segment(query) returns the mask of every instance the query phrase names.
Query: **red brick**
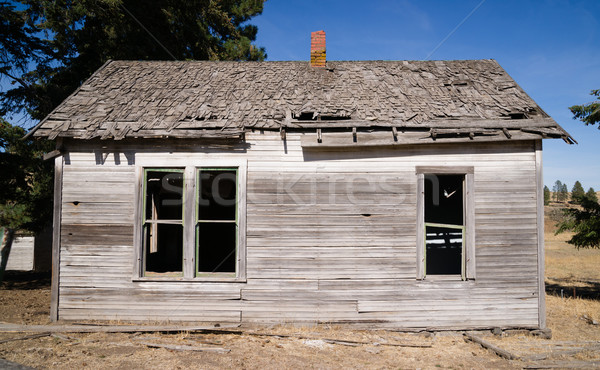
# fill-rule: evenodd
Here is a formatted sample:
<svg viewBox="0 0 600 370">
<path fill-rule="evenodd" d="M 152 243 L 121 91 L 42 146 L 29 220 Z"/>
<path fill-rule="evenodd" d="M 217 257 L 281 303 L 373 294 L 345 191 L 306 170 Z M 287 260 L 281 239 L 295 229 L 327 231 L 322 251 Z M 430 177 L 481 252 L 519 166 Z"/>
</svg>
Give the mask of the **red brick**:
<svg viewBox="0 0 600 370">
<path fill-rule="evenodd" d="M 319 31 L 311 32 L 311 67 L 325 67 L 326 59 L 326 39 L 325 32 L 322 30 Z"/>
</svg>

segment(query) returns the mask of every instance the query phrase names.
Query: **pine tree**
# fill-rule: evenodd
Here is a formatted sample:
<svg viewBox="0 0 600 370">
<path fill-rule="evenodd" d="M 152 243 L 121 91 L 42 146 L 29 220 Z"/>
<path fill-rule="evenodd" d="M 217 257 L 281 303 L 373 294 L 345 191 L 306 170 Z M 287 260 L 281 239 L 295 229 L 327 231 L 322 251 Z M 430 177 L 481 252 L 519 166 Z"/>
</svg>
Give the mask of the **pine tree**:
<svg viewBox="0 0 600 370">
<path fill-rule="evenodd" d="M 571 201 L 578 204 L 585 195 L 585 191 L 580 182 L 576 181 L 571 191 Z"/>
<path fill-rule="evenodd" d="M 35 53 L 29 51 L 14 53 L 9 58 L 10 65 L 22 65 L 24 70 L 13 70 L 12 74 L 3 74 L 17 86 L 0 95 L 5 112 L 25 111 L 34 119 L 42 119 L 68 96 L 95 71 L 109 59 L 128 60 L 264 60 L 266 56 L 265 50 L 252 44 L 257 34 L 257 27 L 247 23 L 250 19 L 262 12 L 264 0 L 233 0 L 223 1 L 201 0 L 176 1 L 168 0 L 117 0 L 103 1 L 91 0 L 69 1 L 39 0 L 19 0 L 23 9 L 18 11 L 6 2 L 0 2 L 3 11 L 21 33 L 16 33 L 0 43 L 12 44 L 14 40 L 24 40 Z M 38 40 L 39 35 L 48 35 L 48 39 Z M 38 55 L 34 61 L 28 55 Z"/>
<path fill-rule="evenodd" d="M 560 195 L 561 202 L 563 202 L 567 201 L 568 197 L 568 188 L 566 184 L 567 183 L 563 183 L 561 188 Z"/>
<path fill-rule="evenodd" d="M 549 205 L 551 196 L 550 189 L 546 186 L 545 185 L 543 190 L 544 192 L 544 205 Z"/>
<path fill-rule="evenodd" d="M 598 203 L 598 198 L 594 188 L 590 187 L 588 191 L 585 195 L 585 199 L 586 198 L 592 202 L 594 202 Z"/>
<path fill-rule="evenodd" d="M 574 236 L 567 242 L 574 245 L 578 248 L 600 248 L 600 204 L 596 201 L 591 200 L 586 195 L 581 202 L 581 209 L 575 208 L 571 208 L 565 209 L 566 218 L 559 225 L 556 234 L 566 231 L 574 231 Z"/>
<path fill-rule="evenodd" d="M 580 105 L 576 105 L 569 107 L 574 116 L 573 119 L 578 119 L 585 123 L 585 125 L 593 125 L 600 122 L 600 90 L 592 90 L 590 95 L 597 97 L 597 101 L 586 104 Z M 597 128 L 600 129 L 600 124 Z"/>
<path fill-rule="evenodd" d="M 556 180 L 556 181 L 553 187 L 554 197 L 555 201 L 558 202 L 560 201 L 560 194 L 562 190 L 562 183 L 560 180 Z"/>
</svg>

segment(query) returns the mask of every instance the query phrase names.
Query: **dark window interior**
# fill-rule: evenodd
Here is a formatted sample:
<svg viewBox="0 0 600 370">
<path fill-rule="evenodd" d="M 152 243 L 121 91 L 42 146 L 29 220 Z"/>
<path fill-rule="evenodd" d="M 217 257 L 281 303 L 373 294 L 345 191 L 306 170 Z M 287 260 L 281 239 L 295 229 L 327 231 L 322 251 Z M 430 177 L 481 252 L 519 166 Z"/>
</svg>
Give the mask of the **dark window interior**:
<svg viewBox="0 0 600 370">
<path fill-rule="evenodd" d="M 438 227 L 432 227 L 426 226 L 426 273 L 429 275 L 444 275 L 461 274 L 462 266 L 462 231 L 457 229 Z"/>
<path fill-rule="evenodd" d="M 164 171 L 148 170 L 146 174 L 145 195 L 144 249 L 145 261 L 145 275 L 168 274 L 181 274 L 183 270 L 183 222 L 182 218 L 183 212 L 183 173 L 175 170 L 171 171 Z"/>
<path fill-rule="evenodd" d="M 464 175 L 425 175 L 425 223 L 436 223 L 456 225 L 463 225 L 463 187 Z"/>
<path fill-rule="evenodd" d="M 182 269 L 183 257 L 183 225 L 159 224 L 155 227 L 156 234 L 152 235 L 152 225 L 145 225 L 145 235 L 146 271 L 147 275 L 152 275 L 152 273 L 180 273 L 184 270 Z M 150 251 L 151 243 L 150 239 L 154 237 L 157 239 L 157 247 L 156 252 Z"/>
<path fill-rule="evenodd" d="M 182 220 L 183 173 L 179 172 L 148 171 L 146 175 L 146 219 L 173 220 Z M 153 211 L 155 215 L 153 218 Z"/>
<path fill-rule="evenodd" d="M 198 272 L 235 272 L 236 268 L 236 227 L 235 223 L 220 223 L 204 222 L 199 224 L 198 231 L 199 235 L 198 268 Z"/>
<path fill-rule="evenodd" d="M 201 220 L 236 220 L 236 170 L 202 170 L 200 173 L 200 189 L 198 203 L 198 218 Z"/>
<path fill-rule="evenodd" d="M 464 175 L 425 175 L 425 192 L 424 196 L 426 232 L 426 275 L 433 275 L 461 274 L 462 268 L 462 257 L 463 229 L 456 228 L 464 225 L 463 209 L 464 199 Z M 433 226 L 427 223 L 442 224 Z"/>
<path fill-rule="evenodd" d="M 198 216 L 197 239 L 198 243 L 197 262 L 197 269 L 199 273 L 223 272 L 230 273 L 236 273 L 237 220 L 237 169 L 201 169 L 199 173 Z"/>
</svg>

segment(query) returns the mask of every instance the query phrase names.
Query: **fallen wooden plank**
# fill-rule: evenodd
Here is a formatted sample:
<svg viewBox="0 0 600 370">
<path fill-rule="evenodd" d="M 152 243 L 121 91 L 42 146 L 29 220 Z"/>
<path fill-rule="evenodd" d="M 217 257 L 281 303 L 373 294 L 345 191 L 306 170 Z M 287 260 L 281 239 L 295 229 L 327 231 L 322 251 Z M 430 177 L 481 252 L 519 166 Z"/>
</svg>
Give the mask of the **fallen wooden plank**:
<svg viewBox="0 0 600 370">
<path fill-rule="evenodd" d="M 522 367 L 525 369 L 540 369 L 563 368 L 585 368 L 589 369 L 599 367 L 600 365 L 600 361 L 573 361 L 566 360 L 562 361 L 540 362 Z"/>
<path fill-rule="evenodd" d="M 208 352 L 227 353 L 232 350 L 220 347 L 204 347 L 185 345 L 176 345 L 164 344 L 148 342 L 142 342 L 138 342 L 138 343 L 146 346 L 152 348 L 164 348 L 169 350 L 180 351 L 189 351 Z"/>
<path fill-rule="evenodd" d="M 52 334 L 49 332 L 45 332 L 43 333 L 35 334 L 21 337 L 13 338 L 2 340 L 0 340 L 0 344 L 13 341 L 26 340 L 30 339 L 34 339 L 47 336 L 49 336 Z"/>
<path fill-rule="evenodd" d="M 520 357 L 511 353 L 492 344 L 474 335 L 468 333 L 464 333 L 465 340 L 469 340 L 476 343 L 480 344 L 483 348 L 489 349 L 496 353 L 499 356 L 511 360 L 515 360 L 520 359 Z"/>
<path fill-rule="evenodd" d="M 51 334 L 52 337 L 66 341 L 67 341 L 74 339 L 67 336 L 59 334 L 53 333 L 55 334 Z"/>
<path fill-rule="evenodd" d="M 327 343 L 334 344 L 344 345 L 348 346 L 369 345 L 374 345 L 374 342 L 337 339 L 325 338 L 304 336 L 302 335 L 296 335 L 269 333 L 257 333 L 247 332 L 246 334 L 256 336 L 264 336 L 286 338 L 291 338 L 307 340 L 320 340 Z M 376 342 L 382 346 L 407 347 L 418 348 L 431 348 L 433 344 L 424 344 L 402 343 L 394 343 Z"/>
<path fill-rule="evenodd" d="M 572 347 L 569 349 L 565 349 L 555 348 L 551 351 L 553 352 L 532 355 L 524 356 L 520 358 L 525 361 L 536 361 L 550 359 L 555 357 L 564 356 L 569 356 L 577 354 L 581 352 L 588 351 L 600 351 L 600 346 L 596 345 L 597 346 L 581 347 Z"/>
<path fill-rule="evenodd" d="M 88 333 L 103 332 L 107 333 L 132 332 L 162 332 L 203 331 L 201 332 L 211 331 L 227 333 L 242 334 L 239 331 L 221 330 L 221 328 L 234 328 L 239 327 L 239 324 L 231 325 L 223 325 L 219 327 L 211 326 L 196 326 L 174 325 L 156 325 L 152 326 L 146 325 L 96 325 L 92 324 L 86 325 L 22 325 L 16 324 L 0 323 L 0 332 L 30 332 L 47 333 L 48 336 L 52 333 L 66 333 L 70 332 L 77 333 Z"/>
<path fill-rule="evenodd" d="M 352 341 L 337 340 L 329 339 L 321 339 L 323 342 L 331 344 L 336 344 L 340 345 L 351 346 L 355 347 L 360 345 L 362 343 L 359 343 Z"/>
<path fill-rule="evenodd" d="M 191 340 L 195 343 L 200 344 L 206 344 L 215 346 L 219 346 L 223 344 L 221 341 L 217 342 L 205 340 L 201 340 L 193 338 L 189 338 L 186 335 L 185 339 L 187 339 Z M 135 338 L 136 335 L 142 334 L 138 332 L 138 333 L 133 334 L 131 339 L 134 341 L 141 342 L 146 342 L 149 340 L 156 340 L 160 338 L 158 337 L 147 337 Z"/>
</svg>

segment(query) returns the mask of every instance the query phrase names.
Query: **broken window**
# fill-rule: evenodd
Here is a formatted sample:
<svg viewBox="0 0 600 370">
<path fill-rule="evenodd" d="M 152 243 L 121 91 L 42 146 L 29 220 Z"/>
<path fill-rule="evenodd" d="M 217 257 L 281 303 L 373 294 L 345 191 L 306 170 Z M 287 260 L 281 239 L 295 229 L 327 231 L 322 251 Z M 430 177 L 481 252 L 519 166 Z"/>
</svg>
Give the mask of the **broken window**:
<svg viewBox="0 0 600 370">
<path fill-rule="evenodd" d="M 424 210 L 425 226 L 425 275 L 464 275 L 464 265 L 463 260 L 465 243 L 464 239 L 465 233 L 464 210 L 464 175 L 443 175 L 425 174 Z"/>
<path fill-rule="evenodd" d="M 181 276 L 183 269 L 183 169 L 149 169 L 145 170 L 144 203 L 143 245 L 144 253 L 144 276 L 161 275 Z"/>
<path fill-rule="evenodd" d="M 438 277 L 442 279 L 447 276 L 453 279 L 457 277 L 463 280 L 475 279 L 475 267 L 474 182 L 474 167 L 466 166 L 447 167 L 443 166 L 416 166 L 418 196 L 417 197 L 417 279 L 423 280 L 428 276 Z"/>
<path fill-rule="evenodd" d="M 246 161 L 234 160 L 218 161 L 225 165 L 218 167 L 205 167 L 189 166 L 178 168 L 147 168 L 142 170 L 143 180 L 140 189 L 140 221 L 137 225 L 140 237 L 136 239 L 137 248 L 136 257 L 135 278 L 146 277 L 155 278 L 200 279 L 217 280 L 222 279 L 239 281 L 245 278 L 245 206 Z"/>
<path fill-rule="evenodd" d="M 198 192 L 196 230 L 196 273 L 200 275 L 208 273 L 236 273 L 238 215 L 237 208 L 237 168 L 200 168 L 198 172 Z"/>
</svg>

